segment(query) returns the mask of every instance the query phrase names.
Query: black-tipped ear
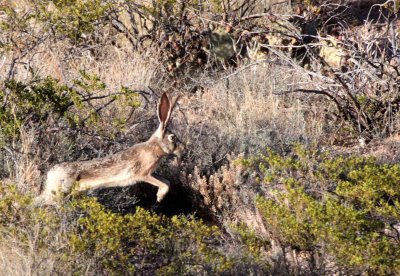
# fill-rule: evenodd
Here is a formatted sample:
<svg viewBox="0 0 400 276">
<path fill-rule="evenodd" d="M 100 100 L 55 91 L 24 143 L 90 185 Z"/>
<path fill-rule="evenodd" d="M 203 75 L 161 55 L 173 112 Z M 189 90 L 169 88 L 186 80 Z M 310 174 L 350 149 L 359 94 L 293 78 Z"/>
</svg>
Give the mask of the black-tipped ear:
<svg viewBox="0 0 400 276">
<path fill-rule="evenodd" d="M 172 101 L 171 106 L 171 113 L 180 97 L 180 95 L 176 96 Z"/>
<path fill-rule="evenodd" d="M 171 103 L 166 93 L 163 93 L 161 97 L 160 104 L 159 102 L 158 109 L 158 117 L 163 129 L 165 129 L 167 125 L 170 116 L 171 110 Z"/>
</svg>

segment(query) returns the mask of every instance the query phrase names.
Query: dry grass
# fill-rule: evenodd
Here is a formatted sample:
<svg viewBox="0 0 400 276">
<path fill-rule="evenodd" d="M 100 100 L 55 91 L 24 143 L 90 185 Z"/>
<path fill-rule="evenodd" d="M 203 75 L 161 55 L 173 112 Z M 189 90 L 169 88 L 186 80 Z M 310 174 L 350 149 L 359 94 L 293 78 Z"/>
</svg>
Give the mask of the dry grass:
<svg viewBox="0 0 400 276">
<path fill-rule="evenodd" d="M 32 129 L 20 128 L 20 144 L 16 147 L 20 149 L 17 151 L 8 150 L 9 158 L 13 161 L 8 164 L 8 170 L 10 173 L 10 180 L 11 180 L 26 193 L 31 193 L 35 191 L 39 187 L 35 184 L 41 180 L 41 173 L 39 169 L 42 163 L 46 161 L 40 161 L 40 151 L 41 149 L 35 136 L 36 129 Z"/>
<path fill-rule="evenodd" d="M 31 265 L 30 263 L 30 259 L 27 253 L 23 249 L 19 248 L 17 244 L 8 241 L 5 243 L 0 245 L 0 275 L 4 276 L 8 275 L 13 276 L 28 275 L 32 275 L 29 273 Z"/>
<path fill-rule="evenodd" d="M 299 99 L 298 94 L 276 95 L 283 91 L 288 90 L 302 80 L 301 76 L 282 65 L 257 61 L 255 65 L 244 64 L 231 70 L 231 74 L 220 78 L 208 71 L 174 78 L 183 90 L 173 91 L 182 95 L 178 108 L 173 116 L 172 129 L 187 145 L 187 154 L 180 171 L 197 176 L 192 179 L 182 181 L 184 185 L 188 185 L 202 196 L 202 204 L 217 216 L 228 216 L 221 219 L 227 222 L 234 217 L 254 227 L 258 224 L 258 216 L 252 202 L 246 202 L 246 195 L 252 199 L 255 193 L 245 182 L 239 190 L 237 183 L 242 180 L 240 175 L 228 160 L 228 155 L 251 154 L 263 151 L 266 146 L 280 149 L 291 143 L 318 140 L 324 132 L 323 127 L 325 118 L 320 114 L 320 107 Z M 100 120 L 94 128 L 71 130 L 61 122 L 48 120 L 47 125 L 23 129 L 21 133 L 21 138 L 3 158 L 8 172 L 9 182 L 17 183 L 21 190 L 35 194 L 39 192 L 46 170 L 56 163 L 100 157 L 117 151 L 148 138 L 156 127 L 155 112 L 156 96 L 150 91 L 149 86 L 159 93 L 173 86 L 171 75 L 165 71 L 159 60 L 160 51 L 152 46 L 136 52 L 129 48 L 117 47 L 112 41 L 117 38 L 111 33 L 105 32 L 100 45 L 93 49 L 76 49 L 64 41 L 46 42 L 24 58 L 25 64 L 17 64 L 15 79 L 27 81 L 34 77 L 41 78 L 50 76 L 69 86 L 74 86 L 74 80 L 81 78 L 79 71 L 83 70 L 97 75 L 106 86 L 106 90 L 96 92 L 100 95 L 118 92 L 122 86 L 149 92 L 146 98 L 140 97 L 142 105 L 138 108 L 126 106 L 118 100 L 100 112 Z M 3 65 L 0 70 L 0 80 L 5 79 L 12 55 L 3 55 Z M 124 129 L 114 131 L 113 119 L 127 118 L 133 112 Z M 189 92 L 191 82 L 200 84 L 201 89 L 194 93 Z M 92 101 L 94 108 L 103 105 L 108 99 Z M 40 142 L 37 135 L 40 131 Z M 247 189 L 249 193 L 242 193 Z"/>
<path fill-rule="evenodd" d="M 50 275 L 53 273 L 62 271 L 60 259 L 62 258 L 62 254 L 51 250 L 56 245 L 61 246 L 57 237 L 61 234 L 53 232 L 50 234 L 55 236 L 51 240 L 52 244 L 47 248 L 38 248 L 38 244 L 43 241 L 39 241 L 39 227 L 43 227 L 40 225 L 36 225 L 32 228 L 23 230 L 25 238 L 18 238 L 9 233 L 3 233 L 3 237 L 0 243 L 0 275 L 20 276 L 25 275 Z M 19 231 L 21 231 L 24 226 L 22 225 Z"/>
<path fill-rule="evenodd" d="M 232 70 L 232 74 L 218 79 L 205 73 L 196 80 L 203 88 L 194 93 L 190 93 L 184 90 L 178 91 L 182 96 L 177 109 L 173 116 L 172 130 L 187 144 L 187 155 L 181 170 L 190 174 L 196 166 L 201 171 L 199 175 L 211 172 L 228 163 L 227 155 L 252 154 L 262 151 L 267 146 L 279 149 L 290 143 L 317 140 L 322 134 L 323 116 L 318 115 L 319 107 L 300 100 L 296 95 L 276 95 L 288 89 L 288 84 L 294 84 L 301 80 L 301 76 L 287 72 L 287 67 L 259 61 L 253 65 L 246 65 Z M 66 56 L 68 46 L 58 41 L 58 45 L 43 45 L 43 50 L 34 55 L 27 57 L 34 72 L 41 77 L 49 75 L 69 85 L 73 85 L 73 80 L 80 78 L 79 70 L 97 74 L 106 87 L 102 94 L 117 92 L 121 86 L 149 92 L 150 97 L 141 99 L 143 105 L 135 110 L 117 101 L 101 112 L 101 120 L 97 126 L 90 134 L 83 132 L 73 132 L 56 122 L 49 122 L 42 141 L 46 147 L 36 140 L 35 129 L 24 129 L 18 146 L 19 152 L 5 158 L 9 161 L 10 182 L 18 183 L 22 190 L 37 193 L 47 169 L 55 163 L 103 156 L 121 149 L 148 138 L 156 126 L 155 113 L 155 97 L 147 87 L 152 87 L 157 92 L 169 89 L 172 85 L 170 77 L 163 69 L 157 58 L 158 50 L 150 47 L 142 51 L 134 52 L 107 44 L 94 54 L 88 50 L 73 56 Z M 133 115 L 125 128 L 116 137 L 109 140 L 115 132 L 111 131 L 114 118 L 126 118 L 132 110 Z M 24 66 L 18 66 L 18 79 L 30 78 Z M 218 208 L 226 203 L 221 196 L 217 201 L 206 205 L 210 208 Z M 249 221 L 254 214 L 254 209 L 240 216 Z M 106 100 L 98 100 L 93 103 L 100 107 Z M 226 185 L 226 176 L 222 184 Z"/>
<path fill-rule="evenodd" d="M 209 211 L 226 230 L 231 223 L 244 223 L 261 233 L 265 232 L 264 225 L 253 201 L 255 196 L 261 188 L 254 185 L 254 181 L 239 167 L 234 166 L 231 156 L 250 155 L 258 153 L 269 147 L 281 150 L 292 143 L 308 143 L 322 139 L 329 129 L 324 109 L 329 107 L 321 106 L 319 102 L 302 95 L 280 93 L 309 82 L 304 75 L 283 65 L 257 61 L 254 65 L 244 64 L 231 69 L 231 75 L 219 76 L 209 71 L 183 74 L 182 78 L 174 76 L 164 70 L 165 64 L 161 64 L 159 48 L 151 47 L 135 51 L 127 47 L 117 47 L 116 38 L 112 33 L 106 33 L 101 42 L 95 49 L 76 49 L 64 41 L 47 42 L 28 54 L 16 68 L 15 79 L 27 82 L 34 78 L 50 76 L 71 87 L 76 79 L 81 78 L 80 69 L 97 75 L 107 87 L 96 95 L 105 95 L 117 92 L 123 87 L 147 92 L 146 97 L 140 97 L 141 106 L 137 108 L 125 105 L 122 101 L 116 101 L 100 112 L 100 119 L 95 128 L 71 129 L 61 122 L 51 117 L 43 126 L 27 126 L 21 129 L 20 139 L 7 149 L 0 151 L 0 160 L 4 161 L 0 172 L 8 177 L 7 182 L 16 183 L 24 193 L 35 194 L 39 192 L 43 177 L 50 166 L 60 162 L 86 159 L 103 156 L 147 139 L 156 128 L 156 97 L 149 87 L 157 93 L 174 87 L 173 79 L 179 84 L 173 93 L 182 95 L 177 109 L 173 116 L 171 129 L 187 144 L 187 153 L 179 172 L 174 171 L 173 177 L 180 175 L 180 184 L 188 187 L 193 194 L 188 195 L 196 207 Z M 48 275 L 60 270 L 57 266 L 58 256 L 54 256 L 50 250 L 37 250 L 35 236 L 23 242 L 11 236 L 2 239 L 0 245 L 0 275 Z M 0 81 L 6 79 L 12 58 L 12 53 L 0 55 Z M 126 127 L 115 131 L 114 119 L 129 118 Z M 108 99 L 92 101 L 94 107 L 102 106 Z M 195 83 L 201 88 L 194 92 L 190 91 Z"/>
<path fill-rule="evenodd" d="M 210 166 L 230 153 L 256 153 L 268 146 L 279 148 L 287 144 L 304 141 L 312 141 L 318 139 L 322 133 L 321 125 L 324 118 L 319 116 L 305 116 L 305 111 L 309 112 L 314 109 L 308 104 L 299 100 L 295 95 L 275 95 L 287 89 L 286 84 L 295 82 L 298 76 L 291 74 L 286 74 L 284 67 L 265 63 L 236 73 L 229 78 L 216 81 L 204 89 L 181 101 L 181 105 L 187 122 L 187 127 L 181 131 L 185 133 L 185 139 L 189 144 L 193 155 L 193 159 L 202 160 L 204 165 Z"/>
</svg>

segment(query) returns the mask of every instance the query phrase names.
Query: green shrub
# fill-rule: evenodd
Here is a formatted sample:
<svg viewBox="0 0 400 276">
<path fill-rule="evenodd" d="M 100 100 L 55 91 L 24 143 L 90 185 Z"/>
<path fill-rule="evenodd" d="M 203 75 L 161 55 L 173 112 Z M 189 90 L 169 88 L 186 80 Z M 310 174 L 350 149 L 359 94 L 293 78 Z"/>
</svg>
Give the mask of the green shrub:
<svg viewBox="0 0 400 276">
<path fill-rule="evenodd" d="M 232 230 L 236 232 L 240 238 L 243 245 L 243 256 L 252 259 L 256 262 L 258 266 L 269 267 L 264 258 L 263 253 L 267 252 L 270 247 L 270 242 L 266 240 L 260 236 L 253 230 L 249 229 L 249 227 L 243 223 L 231 226 Z"/>
<path fill-rule="evenodd" d="M 392 274 L 400 270 L 400 239 L 390 232 L 392 224 L 399 223 L 400 217 L 400 165 L 379 164 L 373 158 L 334 156 L 327 152 L 307 151 L 299 147 L 291 154 L 285 157 L 270 150 L 252 159 L 243 160 L 241 162 L 259 173 L 261 182 L 269 189 L 268 197 L 258 196 L 257 205 L 265 220 L 267 227 L 274 239 L 278 240 L 282 245 L 313 252 L 321 257 L 326 263 L 333 258 L 339 270 L 349 273 L 356 273 L 367 272 L 374 274 Z"/>
<path fill-rule="evenodd" d="M 221 253 L 217 249 L 220 237 L 220 233 L 217 227 L 213 226 L 209 227 L 191 217 L 179 216 L 167 217 L 155 214 L 139 207 L 134 214 L 121 215 L 107 210 L 93 198 L 75 201 L 71 204 L 75 212 L 80 213 L 77 225 L 70 237 L 71 246 L 75 252 L 85 253 L 89 252 L 91 258 L 98 259 L 98 264 L 107 271 L 115 273 L 129 273 L 137 270 L 142 272 L 147 271 L 157 271 L 163 274 L 191 274 L 203 272 L 217 273 L 229 269 L 231 265 L 230 261 Z"/>
<path fill-rule="evenodd" d="M 135 213 L 123 215 L 111 212 L 93 198 L 75 198 L 59 209 L 49 208 L 35 208 L 31 206 L 31 197 L 18 192 L 17 186 L 1 184 L 0 189 L 0 245 L 11 240 L 17 241 L 21 251 L 26 252 L 32 250 L 35 257 L 36 272 L 46 271 L 50 274 L 72 272 L 80 274 L 85 272 L 89 268 L 94 272 L 118 275 L 138 272 L 142 273 L 177 274 L 199 274 L 207 273 L 212 274 L 232 271 L 233 263 L 220 249 L 221 245 L 221 234 L 217 226 L 208 226 L 193 217 L 180 216 L 166 217 L 138 207 Z M 51 271 L 42 268 L 45 261 L 39 257 L 52 258 L 54 265 Z"/>
<path fill-rule="evenodd" d="M 64 0 L 50 1 L 46 0 L 38 3 L 37 7 L 39 11 L 38 16 L 42 22 L 46 22 L 51 30 L 57 34 L 62 36 L 66 36 L 74 42 L 83 42 L 100 25 L 107 22 L 106 17 L 110 10 L 113 4 L 108 1 L 100 0 L 78 1 L 80 0 L 68 1 Z"/>
<path fill-rule="evenodd" d="M 101 131 L 103 121 L 99 120 L 101 111 L 110 106 L 114 101 L 120 106 L 131 108 L 137 108 L 140 104 L 137 92 L 122 86 L 118 92 L 111 93 L 107 92 L 105 84 L 101 81 L 97 75 L 81 70 L 79 79 L 74 80 L 74 87 L 69 87 L 50 77 L 26 83 L 12 79 L 4 82 L 4 91 L 0 90 L 0 100 L 3 104 L 0 108 L 0 144 L 9 144 L 11 140 L 19 139 L 20 129 L 24 124 L 29 126 L 36 125 L 43 127 L 48 125 L 48 119 L 52 117 L 56 119 L 60 125 L 63 124 L 72 127 L 90 127 L 97 131 Z M 126 116 L 118 116 L 118 120 L 111 121 L 113 127 L 109 129 L 117 133 L 126 126 Z M 98 100 L 103 100 L 102 105 L 99 104 Z"/>
<path fill-rule="evenodd" d="M 62 116 L 70 116 L 67 112 L 68 108 L 75 103 L 73 101 L 79 101 L 79 97 L 72 97 L 72 90 L 63 85 L 58 84 L 54 79 L 48 78 L 29 84 L 25 84 L 15 80 L 11 80 L 4 83 L 5 88 L 4 91 L 0 91 L 0 98 L 3 104 L 0 110 L 0 127 L 3 138 L 16 137 L 19 135 L 19 129 L 27 120 L 31 120 L 37 123 L 43 121 L 52 113 Z"/>
</svg>

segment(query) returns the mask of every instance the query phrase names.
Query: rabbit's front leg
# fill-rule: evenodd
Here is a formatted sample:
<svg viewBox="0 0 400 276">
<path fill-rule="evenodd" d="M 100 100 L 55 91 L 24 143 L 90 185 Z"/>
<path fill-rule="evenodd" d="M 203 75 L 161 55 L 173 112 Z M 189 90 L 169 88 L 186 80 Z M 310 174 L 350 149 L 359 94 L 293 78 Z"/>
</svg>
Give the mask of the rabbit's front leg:
<svg viewBox="0 0 400 276">
<path fill-rule="evenodd" d="M 153 176 L 148 176 L 144 178 L 143 181 L 155 186 L 158 187 L 157 198 L 157 202 L 161 202 L 169 191 L 170 182 L 167 180 L 163 178 L 157 176 L 157 178 Z"/>
</svg>

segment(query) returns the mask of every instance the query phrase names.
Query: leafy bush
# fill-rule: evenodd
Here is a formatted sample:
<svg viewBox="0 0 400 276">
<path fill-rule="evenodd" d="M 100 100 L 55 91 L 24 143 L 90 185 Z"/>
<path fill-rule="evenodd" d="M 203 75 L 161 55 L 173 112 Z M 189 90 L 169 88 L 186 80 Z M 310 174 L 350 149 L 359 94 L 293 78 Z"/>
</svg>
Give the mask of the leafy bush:
<svg viewBox="0 0 400 276">
<path fill-rule="evenodd" d="M 347 273 L 393 274 L 400 269 L 400 242 L 398 230 L 393 226 L 400 223 L 400 165 L 378 164 L 373 158 L 333 156 L 329 152 L 307 151 L 299 147 L 291 154 L 284 157 L 269 150 L 264 154 L 241 162 L 259 173 L 259 179 L 269 190 L 267 197 L 258 196 L 257 205 L 263 216 L 270 234 L 283 246 L 289 246 L 297 249 L 311 252 L 321 260 L 320 266 L 324 267 L 330 260 L 334 262 L 338 270 Z"/>
<path fill-rule="evenodd" d="M 0 124 L 3 137 L 14 137 L 18 136 L 20 127 L 28 120 L 38 123 L 46 120 L 49 115 L 53 113 L 61 117 L 66 117 L 72 119 L 71 114 L 67 112 L 69 107 L 75 104 L 80 104 L 81 99 L 75 92 L 64 85 L 59 84 L 53 79 L 47 78 L 31 84 L 25 84 L 16 80 L 12 80 L 5 82 L 5 87 L 4 91 L 0 91 L 0 95 L 3 105 L 0 111 Z"/>
<path fill-rule="evenodd" d="M 228 270 L 232 265 L 231 261 L 217 250 L 221 234 L 216 226 L 207 226 L 193 217 L 175 216 L 169 218 L 162 215 L 158 215 L 139 207 L 134 214 L 122 215 L 110 212 L 93 199 L 85 199 L 72 203 L 75 212 L 81 213 L 77 221 L 77 225 L 70 237 L 70 241 L 73 251 L 82 253 L 96 259 L 96 263 L 106 271 L 116 273 L 131 273 L 137 270 L 143 273 L 156 271 L 163 274 L 180 274 L 215 273 Z"/>
<path fill-rule="evenodd" d="M 98 125 L 100 112 L 112 103 L 116 101 L 122 106 L 133 108 L 137 108 L 140 104 L 137 92 L 122 86 L 119 92 L 109 93 L 105 91 L 106 87 L 97 75 L 81 70 L 79 79 L 74 80 L 74 86 L 70 87 L 50 77 L 26 83 L 12 79 L 4 82 L 4 90 L 0 92 L 0 99 L 3 103 L 0 109 L 0 136 L 3 144 L 8 142 L 12 139 L 18 138 L 21 126 L 36 124 L 43 126 L 47 125 L 47 120 L 52 117 L 71 127 L 90 127 L 94 128 Z M 112 122 L 114 133 L 125 127 L 127 118 L 120 117 Z M 99 100 L 103 100 L 103 104 L 98 103 Z"/>
<path fill-rule="evenodd" d="M 46 0 L 37 4 L 38 9 L 40 12 L 38 13 L 40 20 L 47 23 L 49 27 L 53 31 L 58 35 L 64 35 L 76 43 L 82 42 L 98 28 L 98 26 L 106 22 L 106 16 L 112 5 L 109 1 L 100 0 L 80 1 L 67 1 L 63 0 L 51 1 Z"/>
<path fill-rule="evenodd" d="M 168 217 L 139 208 L 132 214 L 123 215 L 109 211 L 93 198 L 75 198 L 70 202 L 66 202 L 63 208 L 57 210 L 47 209 L 38 209 L 31 206 L 31 197 L 20 193 L 16 186 L 1 184 L 0 189 L 0 231 L 3 235 L 0 239 L 0 245 L 14 240 L 21 248 L 22 253 L 32 250 L 36 258 L 34 266 L 37 270 L 32 272 L 61 273 L 70 272 L 83 273 L 89 269 L 94 273 L 121 274 L 132 273 L 138 270 L 142 273 L 179 274 L 218 273 L 230 271 L 233 266 L 233 261 L 220 251 L 221 241 L 221 233 L 216 226 L 208 226 L 193 217 L 178 216 Z M 49 268 L 43 267 L 45 262 L 41 257 L 51 257 L 54 266 Z M 33 244 L 34 248 L 29 248 Z"/>
</svg>

